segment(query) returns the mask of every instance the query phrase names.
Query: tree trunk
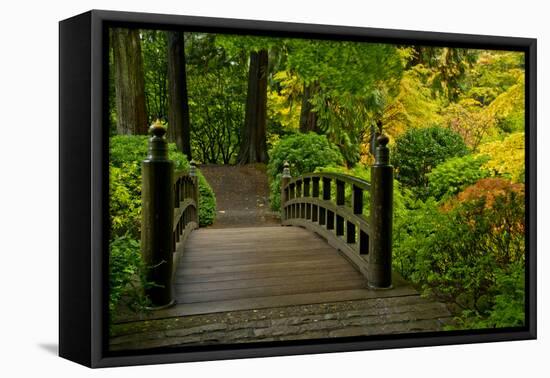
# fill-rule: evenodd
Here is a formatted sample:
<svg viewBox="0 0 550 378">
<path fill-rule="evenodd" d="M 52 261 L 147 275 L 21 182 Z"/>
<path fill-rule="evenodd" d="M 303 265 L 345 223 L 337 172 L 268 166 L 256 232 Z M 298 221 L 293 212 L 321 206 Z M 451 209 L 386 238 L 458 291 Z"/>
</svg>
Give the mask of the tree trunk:
<svg viewBox="0 0 550 378">
<path fill-rule="evenodd" d="M 114 62 L 115 80 L 115 90 L 117 114 L 117 134 L 147 134 L 148 130 L 147 117 L 145 103 L 144 74 L 139 33 L 138 29 L 128 29 L 114 28 L 112 34 L 113 58 Z"/>
<path fill-rule="evenodd" d="M 318 133 L 319 131 L 317 123 L 318 118 L 317 113 L 313 111 L 313 107 L 310 101 L 313 97 L 319 90 L 319 83 L 316 81 L 308 85 L 304 84 L 304 87 L 302 103 L 300 118 L 300 123 L 299 128 L 300 132 L 306 133 L 312 131 Z"/>
<path fill-rule="evenodd" d="M 250 62 L 248 86 L 245 120 L 244 124 L 241 130 L 241 141 L 239 159 L 239 164 L 260 163 L 266 163 L 268 159 L 266 138 L 267 130 L 267 82 L 268 60 L 268 54 L 267 50 L 261 50 L 257 52 L 251 52 L 250 57 Z"/>
<path fill-rule="evenodd" d="M 185 61 L 184 38 L 183 32 L 168 32 L 168 60 L 168 91 L 169 103 L 168 120 L 169 124 L 168 129 L 168 140 L 176 143 L 178 149 L 185 154 L 190 161 L 192 157 L 191 155 L 190 136 L 190 126 L 188 97 L 186 79 L 186 66 Z"/>
</svg>

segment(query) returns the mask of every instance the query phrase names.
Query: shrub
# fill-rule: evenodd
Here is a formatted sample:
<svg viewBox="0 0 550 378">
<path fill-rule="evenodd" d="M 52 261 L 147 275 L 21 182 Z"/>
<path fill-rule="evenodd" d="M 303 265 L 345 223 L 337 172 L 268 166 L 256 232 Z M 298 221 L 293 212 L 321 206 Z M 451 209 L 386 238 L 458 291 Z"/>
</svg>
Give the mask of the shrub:
<svg viewBox="0 0 550 378">
<path fill-rule="evenodd" d="M 132 197 L 132 201 L 137 201 L 139 207 L 137 216 L 139 217 L 141 204 L 141 162 L 147 154 L 148 136 L 119 136 L 110 137 L 110 165 L 115 168 L 119 168 L 123 172 L 114 172 L 121 178 L 118 182 L 125 187 L 127 191 Z M 212 224 L 214 220 L 216 212 L 216 204 L 214 192 L 200 171 L 198 169 L 199 185 L 199 218 L 200 226 L 206 226 Z M 189 163 L 184 154 L 178 151 L 175 144 L 169 142 L 169 157 L 174 163 L 175 169 L 185 171 L 189 169 Z M 113 213 L 121 204 L 114 203 L 111 196 L 111 209 L 112 219 L 114 219 Z M 136 214 L 133 212 L 127 212 L 128 216 L 127 222 L 134 224 L 136 223 L 129 218 L 134 218 Z M 130 229 L 132 235 L 139 235 L 139 229 Z M 115 213 L 118 217 L 117 221 L 124 216 L 124 211 L 121 213 Z M 138 227 L 140 222 L 138 218 Z"/>
<path fill-rule="evenodd" d="M 460 315 L 457 323 L 459 327 L 514 326 L 523 323 L 523 304 L 524 288 L 520 278 L 524 268 L 525 243 L 524 236 L 524 224 L 525 216 L 523 186 L 497 179 L 484 179 L 466 189 L 442 208 L 433 198 L 410 211 L 408 223 L 395 235 L 394 250 L 394 267 L 406 277 L 422 287 L 424 294 L 431 294 L 451 304 Z"/>
<path fill-rule="evenodd" d="M 280 210 L 280 185 L 283 166 L 285 160 L 289 162 L 292 176 L 298 176 L 302 174 L 313 172 L 320 167 L 339 165 L 343 164 L 343 159 L 342 155 L 337 147 L 328 141 L 326 136 L 313 133 L 298 133 L 280 140 L 269 152 L 268 174 L 271 180 L 270 185 L 270 202 L 273 210 Z"/>
<path fill-rule="evenodd" d="M 464 202 L 483 201 L 484 206 L 489 208 L 492 207 L 499 198 L 509 195 L 524 196 L 524 185 L 520 183 L 513 183 L 507 180 L 498 178 L 487 178 L 478 181 L 476 184 L 468 187 L 457 196 L 457 201 L 450 201 L 451 205 L 456 202 L 460 203 Z"/>
<path fill-rule="evenodd" d="M 402 221 L 406 221 L 406 212 L 407 204 L 411 199 L 410 191 L 403 187 L 398 181 L 394 179 L 393 188 L 393 200 L 394 222 L 394 228 Z M 316 172 L 328 172 L 345 174 L 359 178 L 360 178 L 370 183 L 371 171 L 369 166 L 359 164 L 352 168 L 340 167 L 335 166 L 316 169 Z M 367 191 L 363 191 L 363 214 L 368 216 L 370 211 L 370 193 Z M 345 201 L 348 206 L 351 206 L 351 199 L 352 195 L 350 186 L 346 185 Z M 336 186 L 332 184 L 331 189 L 332 189 L 331 198 L 336 198 Z"/>
<path fill-rule="evenodd" d="M 503 177 L 511 180 L 515 182 L 523 182 L 525 173 L 525 134 L 521 132 L 508 135 L 504 140 L 492 142 L 479 146 L 480 154 L 484 154 L 489 156 L 489 160 L 485 163 L 483 167 L 491 172 L 491 175 Z"/>
<path fill-rule="evenodd" d="M 149 303 L 147 298 L 144 293 L 144 289 L 150 284 L 146 281 L 146 270 L 141 258 L 139 241 L 129 236 L 123 236 L 112 239 L 110 244 L 109 265 L 109 281 L 110 285 L 109 296 L 109 309 L 112 316 L 122 300 L 132 310 L 136 311 L 144 309 Z"/>
<path fill-rule="evenodd" d="M 461 157 L 457 157 L 447 160 L 436 167 L 427 175 L 428 181 L 428 195 L 434 197 L 438 200 L 446 196 L 456 195 L 461 190 L 467 186 L 473 184 L 480 179 L 489 177 L 490 173 L 483 165 L 490 159 L 486 156 L 482 155 L 477 156 L 468 155 Z"/>
<path fill-rule="evenodd" d="M 125 163 L 136 163 L 140 171 L 141 169 L 141 163 L 147 155 L 148 147 L 148 141 L 149 137 L 144 135 L 137 136 L 123 135 L 118 135 L 110 138 L 110 149 L 109 162 L 114 166 L 118 167 Z M 174 161 L 175 170 L 185 171 L 189 169 L 189 163 L 185 155 L 177 150 L 177 146 L 173 143 L 168 143 L 169 160 L 170 159 Z"/>
<path fill-rule="evenodd" d="M 141 200 L 140 196 L 141 190 L 141 185 L 138 165 L 136 161 L 129 163 L 123 163 L 118 167 L 110 165 L 109 170 L 110 177 L 109 184 L 109 197 L 111 230 L 111 238 L 127 235 L 139 240 L 141 219 Z"/>
<path fill-rule="evenodd" d="M 143 264 L 140 253 L 141 199 L 141 162 L 147 154 L 147 136 L 115 136 L 110 138 L 110 148 L 109 181 L 111 234 L 109 263 L 110 283 L 110 296 L 109 309 L 113 312 L 121 301 L 132 310 L 139 310 L 148 305 L 143 290 L 149 283 L 145 281 L 145 272 L 147 268 Z M 215 218 L 216 204 L 214 193 L 206 180 L 199 171 L 198 175 L 199 189 L 199 219 L 201 227 L 211 224 Z M 189 170 L 189 164 L 185 156 L 177 150 L 175 144 L 169 143 L 169 158 L 174 161 L 176 170 Z"/>
<path fill-rule="evenodd" d="M 202 227 L 210 225 L 214 222 L 216 213 L 216 199 L 213 191 L 206 179 L 199 171 L 198 179 L 199 187 L 199 202 L 198 200 L 199 225 Z"/>
<path fill-rule="evenodd" d="M 512 327 L 522 326 L 524 324 L 525 312 L 524 298 L 525 278 L 525 267 L 523 263 L 512 263 L 507 270 L 499 270 L 495 272 L 495 284 L 493 290 L 495 293 L 492 307 L 488 310 L 488 316 L 484 316 L 474 310 L 465 310 L 460 316 L 456 318 L 457 325 L 449 328 L 470 329 L 474 329 Z"/>
<path fill-rule="evenodd" d="M 444 161 L 449 158 L 459 156 L 464 156 L 468 150 L 461 136 L 458 134 L 448 129 L 439 127 L 430 127 L 428 128 L 410 129 L 396 139 L 391 155 L 391 160 L 396 170 L 396 178 L 403 184 L 413 189 L 418 196 L 425 197 L 428 180 L 427 175 L 431 170 Z"/>
</svg>

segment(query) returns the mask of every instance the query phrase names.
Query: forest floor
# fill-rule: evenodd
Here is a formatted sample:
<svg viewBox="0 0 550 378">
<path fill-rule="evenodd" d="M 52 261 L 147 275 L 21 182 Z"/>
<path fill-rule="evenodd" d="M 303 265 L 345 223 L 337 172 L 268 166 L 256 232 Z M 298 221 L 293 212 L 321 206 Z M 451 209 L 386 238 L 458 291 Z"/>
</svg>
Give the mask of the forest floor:
<svg viewBox="0 0 550 378">
<path fill-rule="evenodd" d="M 279 213 L 271 211 L 269 201 L 269 187 L 265 165 L 257 165 L 201 165 L 199 168 L 211 186 L 216 196 L 217 209 L 216 218 L 211 228 L 246 227 L 271 226 L 280 225 Z"/>
</svg>

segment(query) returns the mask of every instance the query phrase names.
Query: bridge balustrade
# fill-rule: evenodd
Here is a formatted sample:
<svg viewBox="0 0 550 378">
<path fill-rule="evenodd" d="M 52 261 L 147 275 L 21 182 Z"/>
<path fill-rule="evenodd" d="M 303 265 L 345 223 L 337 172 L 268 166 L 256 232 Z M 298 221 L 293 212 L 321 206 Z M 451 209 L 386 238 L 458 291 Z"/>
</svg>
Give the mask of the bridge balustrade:
<svg viewBox="0 0 550 378">
<path fill-rule="evenodd" d="M 285 162 L 282 178 L 281 199 L 281 224 L 305 227 L 325 238 L 329 244 L 341 251 L 360 272 L 364 274 L 370 287 L 375 288 L 391 288 L 392 223 L 393 219 L 393 168 L 389 163 L 388 136 L 382 135 L 378 137 L 374 163 L 371 167 L 371 182 L 343 174 L 326 172 L 312 173 L 291 178 L 289 164 Z M 367 207 L 369 214 L 364 214 Z"/>
</svg>

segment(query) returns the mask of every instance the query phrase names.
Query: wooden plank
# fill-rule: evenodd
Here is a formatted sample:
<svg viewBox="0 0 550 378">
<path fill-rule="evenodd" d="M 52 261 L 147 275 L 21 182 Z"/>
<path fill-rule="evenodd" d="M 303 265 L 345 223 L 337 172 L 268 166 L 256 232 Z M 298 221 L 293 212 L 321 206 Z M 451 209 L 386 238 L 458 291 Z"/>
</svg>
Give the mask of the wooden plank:
<svg viewBox="0 0 550 378">
<path fill-rule="evenodd" d="M 227 244 L 223 245 L 201 246 L 199 247 L 186 244 L 186 254 L 203 256 L 208 255 L 218 255 L 240 253 L 260 252 L 264 254 L 270 253 L 291 252 L 310 251 L 318 249 L 330 248 L 324 240 L 320 241 L 312 241 L 304 245 L 300 244 L 301 245 L 292 244 L 287 247 L 282 245 L 273 243 L 269 244 L 261 244 L 239 245 Z"/>
<path fill-rule="evenodd" d="M 301 268 L 315 267 L 318 269 L 322 269 L 328 265 L 335 266 L 347 266 L 348 264 L 345 260 L 330 258 L 323 258 L 319 259 L 314 259 L 307 261 L 294 261 L 279 263 L 263 263 L 242 265 L 230 266 L 217 266 L 215 263 L 208 266 L 196 268 L 192 267 L 182 267 L 181 265 L 177 272 L 177 276 L 182 275 L 214 274 L 221 273 L 241 272 L 246 271 L 269 271 L 274 270 L 283 271 L 291 269 Z"/>
<path fill-rule="evenodd" d="M 288 227 L 281 227 L 274 231 L 262 231 L 267 230 L 271 228 L 260 228 L 238 229 L 240 232 L 220 233 L 216 232 L 219 230 L 227 230 L 225 229 L 216 229 L 200 232 L 200 230 L 195 234 L 194 239 L 203 241 L 215 239 L 221 240 L 222 239 L 240 239 L 245 240 L 248 238 L 256 238 L 254 239 L 281 237 L 281 241 L 287 238 L 298 238 L 301 236 L 310 237 L 310 234 L 305 230 L 300 228 L 296 228 L 292 230 Z"/>
<path fill-rule="evenodd" d="M 317 267 L 312 267 L 290 270 L 277 270 L 257 272 L 255 271 L 235 272 L 212 274 L 192 274 L 183 275 L 181 274 L 176 276 L 176 284 L 184 283 L 201 282 L 223 281 L 276 277 L 283 277 L 300 276 L 322 272 L 325 273 L 339 273 L 346 272 L 350 274 L 357 274 L 356 270 L 349 264 L 348 265 L 333 267 L 329 266 L 319 270 Z"/>
<path fill-rule="evenodd" d="M 199 232 L 202 234 L 212 233 L 217 235 L 230 234 L 239 234 L 244 232 L 249 233 L 255 233 L 260 232 L 257 230 L 261 230 L 261 232 L 279 232 L 286 231 L 286 227 L 279 225 L 272 225 L 274 226 L 254 227 L 236 227 L 215 229 L 206 227 L 207 228 L 201 228 Z M 289 228 L 290 232 L 299 232 L 304 230 Z"/>
<path fill-rule="evenodd" d="M 278 250 L 274 251 L 256 250 L 235 251 L 232 253 L 221 253 L 221 254 L 213 252 L 203 253 L 188 253 L 188 250 L 185 251 L 185 255 L 183 260 L 185 264 L 208 261 L 238 260 L 255 259 L 266 259 L 266 261 L 277 259 L 284 259 L 290 256 L 300 257 L 304 258 L 308 257 L 323 256 L 338 256 L 338 253 L 332 248 L 326 247 L 324 249 L 315 248 L 304 250 Z"/>
<path fill-rule="evenodd" d="M 313 293 L 318 293 L 341 290 L 356 289 L 366 288 L 366 282 L 354 280 L 343 280 L 341 281 L 328 281 L 304 283 L 298 285 L 294 282 L 282 285 L 242 288 L 238 290 L 231 289 L 223 290 L 215 290 L 200 292 L 187 292 L 183 289 L 176 289 L 176 301 L 179 303 L 188 303 L 207 302 L 260 297 L 286 295 L 290 294 Z"/>
<path fill-rule="evenodd" d="M 267 286 L 282 285 L 297 281 L 303 284 L 314 282 L 325 282 L 347 280 L 359 283 L 365 282 L 364 278 L 358 274 L 351 274 L 348 272 L 336 272 L 332 273 L 318 273 L 306 275 L 301 275 L 293 279 L 286 276 L 265 277 L 259 278 L 235 280 L 201 282 L 193 283 L 189 282 L 177 283 L 175 288 L 180 292 L 203 292 L 212 290 L 229 289 L 236 289 Z"/>
<path fill-rule="evenodd" d="M 258 253 L 253 253 L 242 255 L 225 255 L 220 258 L 210 258 L 213 256 L 195 257 L 184 256 L 181 261 L 181 268 L 192 266 L 194 268 L 208 267 L 213 265 L 218 266 L 246 265 L 263 263 L 268 264 L 274 263 L 295 262 L 301 261 L 304 262 L 320 259 L 332 259 L 339 262 L 340 257 L 335 249 L 324 249 L 308 253 L 298 253 L 292 254 L 274 255 Z"/>
<path fill-rule="evenodd" d="M 246 236 L 242 236 L 239 238 L 218 238 L 220 239 L 209 238 L 204 240 L 190 239 L 189 242 L 189 246 L 193 248 L 223 247 L 228 245 L 236 247 L 241 246 L 279 246 L 282 248 L 287 246 L 300 245 L 306 245 L 310 242 L 314 241 L 318 243 L 322 242 L 322 238 L 310 235 L 308 236 L 302 236 L 294 238 L 283 237 L 279 235 L 271 238 L 266 237 L 250 238 Z M 277 243 L 274 245 L 271 243 Z"/>
<path fill-rule="evenodd" d="M 244 235 L 248 237 L 271 237 L 279 235 L 290 237 L 297 237 L 301 235 L 305 236 L 309 235 L 307 231 L 302 228 L 281 226 L 279 227 L 261 227 L 239 228 L 230 228 L 208 229 L 202 228 L 196 232 L 194 237 L 195 239 L 208 238 L 238 238 Z"/>
</svg>

